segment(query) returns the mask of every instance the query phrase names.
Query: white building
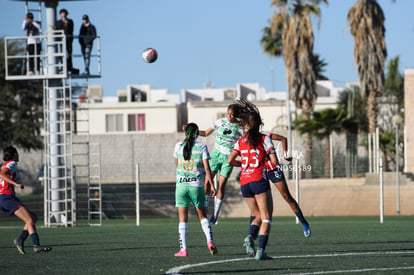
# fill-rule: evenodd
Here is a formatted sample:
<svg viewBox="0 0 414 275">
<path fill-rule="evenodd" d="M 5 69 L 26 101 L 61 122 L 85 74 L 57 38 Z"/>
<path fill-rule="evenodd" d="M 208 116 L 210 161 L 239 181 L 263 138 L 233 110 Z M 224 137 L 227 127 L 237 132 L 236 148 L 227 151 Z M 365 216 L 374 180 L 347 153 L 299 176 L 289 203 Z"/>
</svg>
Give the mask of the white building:
<svg viewBox="0 0 414 275">
<path fill-rule="evenodd" d="M 102 86 L 88 86 L 88 103 L 80 100 L 77 115 L 78 121 L 85 120 L 89 121 L 88 125 L 78 122 L 77 127 L 79 133 L 83 132 L 82 127 L 88 127 L 90 135 L 115 134 L 142 134 L 175 133 L 181 130 L 181 125 L 191 122 L 196 122 L 202 130 L 210 127 L 215 120 L 226 115 L 227 106 L 239 98 L 246 98 L 254 103 L 260 110 L 264 124 L 263 129 L 267 131 L 286 129 L 287 123 L 286 92 L 268 92 L 257 83 L 239 83 L 236 87 L 222 88 L 188 89 L 181 90 L 181 102 L 179 94 L 168 94 L 168 89 L 152 89 L 150 85 L 128 85 L 125 90 L 119 90 L 116 97 L 102 97 Z M 317 81 L 317 88 L 318 97 L 316 103 L 315 110 L 320 110 L 326 108 L 336 108 L 338 95 L 341 88 L 336 88 L 331 81 Z M 290 101 L 292 114 L 296 113 L 294 104 Z M 82 107 L 88 107 L 89 112 L 82 111 Z"/>
<path fill-rule="evenodd" d="M 150 85 L 128 85 L 126 90 L 118 91 L 118 97 L 102 97 L 102 86 L 89 86 L 87 93 L 88 101 L 84 98 L 80 97 L 78 101 L 77 114 L 77 133 L 88 133 L 91 135 L 114 134 L 137 134 L 176 133 L 179 126 L 177 121 L 180 117 L 179 108 L 179 95 L 168 95 L 168 89 L 151 89 Z"/>
</svg>

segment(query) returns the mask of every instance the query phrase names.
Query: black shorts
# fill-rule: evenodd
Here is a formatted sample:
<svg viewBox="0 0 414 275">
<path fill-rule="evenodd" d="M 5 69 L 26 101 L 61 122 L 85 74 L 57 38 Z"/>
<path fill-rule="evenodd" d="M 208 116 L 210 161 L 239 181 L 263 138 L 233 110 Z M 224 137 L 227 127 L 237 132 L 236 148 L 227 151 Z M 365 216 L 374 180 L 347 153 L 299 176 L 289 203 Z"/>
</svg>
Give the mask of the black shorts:
<svg viewBox="0 0 414 275">
<path fill-rule="evenodd" d="M 251 182 L 247 184 L 241 186 L 241 192 L 243 197 L 245 198 L 250 197 L 254 197 L 254 196 L 259 194 L 264 193 L 270 190 L 270 185 L 268 180 L 263 178 L 259 181 Z"/>
<path fill-rule="evenodd" d="M 280 166 L 278 164 L 275 169 L 272 170 L 267 172 L 268 177 L 271 182 L 274 183 L 280 182 L 284 180 L 285 179 L 284 174 Z"/>
<path fill-rule="evenodd" d="M 10 216 L 14 214 L 14 212 L 23 206 L 24 206 L 22 202 L 17 198 L 13 195 L 7 195 L 1 194 L 0 197 L 0 209 L 9 214 Z"/>
</svg>

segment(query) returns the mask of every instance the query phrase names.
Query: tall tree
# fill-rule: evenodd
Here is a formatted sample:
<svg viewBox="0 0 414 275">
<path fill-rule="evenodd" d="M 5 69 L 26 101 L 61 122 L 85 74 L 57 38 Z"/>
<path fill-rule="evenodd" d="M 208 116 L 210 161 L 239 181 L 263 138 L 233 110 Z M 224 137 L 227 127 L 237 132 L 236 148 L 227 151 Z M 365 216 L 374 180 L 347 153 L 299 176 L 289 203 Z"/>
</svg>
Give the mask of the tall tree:
<svg viewBox="0 0 414 275">
<path fill-rule="evenodd" d="M 369 124 L 369 133 L 374 133 L 377 126 L 377 116 L 378 110 L 376 101 L 378 96 L 382 94 L 384 90 L 384 65 L 387 54 L 385 39 L 385 28 L 384 24 L 385 18 L 384 14 L 379 4 L 374 0 L 358 0 L 354 6 L 349 11 L 347 17 L 351 33 L 354 38 L 355 44 L 354 53 L 354 57 L 359 77 L 361 92 L 364 97 L 367 97 L 367 113 Z"/>
<path fill-rule="evenodd" d="M 404 103 L 404 77 L 399 70 L 399 55 L 394 58 L 389 59 L 387 67 L 387 71 L 385 77 L 384 89 L 384 94 L 388 96 L 393 96 L 397 99 L 399 110 L 401 111 L 403 107 Z"/>
<path fill-rule="evenodd" d="M 313 137 L 325 140 L 324 156 L 324 172 L 325 176 L 330 175 L 330 146 L 331 148 L 330 139 L 330 135 L 334 132 L 338 132 L 342 131 L 344 122 L 346 118 L 347 114 L 344 109 L 340 107 L 336 109 L 331 109 L 329 108 L 313 112 L 312 119 L 304 119 L 300 116 L 295 120 L 295 125 L 301 134 L 305 134 L 306 133 Z"/>
<path fill-rule="evenodd" d="M 41 81 L 5 81 L 5 63 L 4 38 L 0 38 L 0 94 L 1 98 L 0 103 L 0 144 L 1 148 L 12 145 L 28 150 L 42 148 L 43 143 L 40 131 L 42 126 L 43 110 L 42 85 Z M 25 45 L 21 43 L 12 42 L 7 45 L 8 55 L 24 52 Z M 22 62 L 9 63 L 8 71 L 14 75 L 22 73 Z"/>
<path fill-rule="evenodd" d="M 317 97 L 316 90 L 316 78 L 313 63 L 314 60 L 313 47 L 314 38 L 313 33 L 313 27 L 311 19 L 311 14 L 320 17 L 320 10 L 319 6 L 322 2 L 327 4 L 328 0 L 315 0 L 311 1 L 293 0 L 273 0 L 271 6 L 275 7 L 275 11 L 270 21 L 270 28 L 264 29 L 264 35 L 261 41 L 264 48 L 265 52 L 273 56 L 282 52 L 284 58 L 287 74 L 287 80 L 290 98 L 295 104 L 297 108 L 302 110 L 302 117 L 306 120 L 310 119 Z M 311 138 L 306 132 L 303 136 L 306 152 L 306 158 L 311 162 Z"/>
</svg>

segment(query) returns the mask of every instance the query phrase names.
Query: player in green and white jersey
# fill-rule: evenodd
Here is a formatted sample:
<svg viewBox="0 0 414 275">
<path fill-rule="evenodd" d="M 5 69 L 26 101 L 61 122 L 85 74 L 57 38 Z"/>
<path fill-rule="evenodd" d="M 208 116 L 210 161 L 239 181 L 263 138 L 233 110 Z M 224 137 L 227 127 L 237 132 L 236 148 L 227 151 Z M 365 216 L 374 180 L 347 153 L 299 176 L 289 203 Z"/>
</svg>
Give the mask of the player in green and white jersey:
<svg viewBox="0 0 414 275">
<path fill-rule="evenodd" d="M 216 174 L 220 171 L 216 202 L 214 212 L 210 220 L 211 224 L 217 224 L 218 217 L 222 204 L 225 193 L 225 188 L 227 181 L 234 167 L 227 163 L 228 157 L 232 151 L 234 145 L 244 133 L 242 128 L 236 120 L 239 115 L 238 112 L 238 104 L 230 104 L 227 109 L 227 114 L 226 118 L 222 118 L 214 122 L 214 124 L 205 131 L 200 131 L 199 135 L 204 137 L 208 136 L 216 130 L 217 130 L 217 134 L 214 148 L 211 154 L 210 165 L 212 173 L 212 177 L 214 178 Z M 208 204 L 208 196 L 206 196 L 206 207 Z M 208 188 L 205 194 L 209 194 Z"/>
<path fill-rule="evenodd" d="M 210 223 L 207 217 L 205 205 L 205 187 L 209 186 L 212 191 L 211 195 L 215 195 L 215 191 L 212 179 L 208 160 L 211 159 L 206 145 L 196 140 L 199 132 L 197 124 L 189 123 L 185 128 L 185 140 L 176 144 L 174 152 L 175 163 L 177 168 L 176 173 L 176 207 L 178 208 L 179 220 L 179 231 L 180 251 L 175 254 L 175 256 L 184 257 L 188 255 L 187 249 L 188 227 L 188 208 L 191 202 L 195 206 L 202 228 L 207 240 L 207 245 L 212 255 L 217 254 L 217 249 L 214 243 L 213 234 Z"/>
</svg>

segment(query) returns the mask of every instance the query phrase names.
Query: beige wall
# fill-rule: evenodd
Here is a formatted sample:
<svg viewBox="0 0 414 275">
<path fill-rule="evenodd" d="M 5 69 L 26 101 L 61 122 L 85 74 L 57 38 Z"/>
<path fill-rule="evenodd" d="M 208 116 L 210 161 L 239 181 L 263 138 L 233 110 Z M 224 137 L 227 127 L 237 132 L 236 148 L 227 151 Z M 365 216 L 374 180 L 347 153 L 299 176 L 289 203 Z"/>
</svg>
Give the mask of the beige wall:
<svg viewBox="0 0 414 275">
<path fill-rule="evenodd" d="M 406 69 L 404 72 L 404 105 L 405 115 L 406 143 L 404 148 L 406 155 L 405 160 L 405 164 L 404 166 L 405 172 L 409 172 L 414 173 L 414 128 L 411 126 L 414 125 L 414 69 Z"/>
<path fill-rule="evenodd" d="M 204 130 L 211 126 L 218 118 L 218 114 L 226 114 L 227 110 L 227 106 L 234 102 L 229 101 L 229 102 L 187 102 L 188 118 L 188 122 L 193 122 L 197 123 L 200 129 Z M 264 123 L 263 130 L 270 131 L 276 126 L 277 122 L 286 124 L 286 108 L 284 102 L 276 101 L 262 101 L 253 103 L 259 108 Z"/>
<path fill-rule="evenodd" d="M 365 178 L 339 178 L 337 179 L 301 179 L 300 184 L 299 203 L 303 212 L 305 217 L 320 216 L 380 216 L 380 197 L 379 184 L 365 184 Z M 242 198 L 238 182 L 230 181 L 226 187 L 226 197 L 220 215 L 223 217 L 249 217 L 249 210 Z M 411 200 L 414 194 L 414 184 L 411 182 L 400 186 L 400 215 L 414 215 L 414 205 Z M 385 182 L 384 189 L 384 216 L 393 216 L 397 215 L 396 206 L 396 189 L 393 182 Z M 293 221 L 295 217 L 293 212 L 274 186 L 271 186 L 274 205 L 273 217 L 291 216 Z M 295 193 L 296 185 L 294 180 L 289 180 L 288 186 L 293 197 L 296 197 Z"/>
<path fill-rule="evenodd" d="M 147 134 L 162 133 L 177 133 L 178 117 L 178 105 L 174 103 L 149 103 L 135 102 L 133 103 L 105 103 L 89 104 L 89 118 L 87 118 L 88 114 L 81 110 L 77 112 L 78 122 L 78 131 L 81 133 L 84 128 L 87 124 L 83 123 L 81 118 L 85 118 L 89 120 L 89 134 L 94 135 L 108 134 L 106 131 L 106 114 L 123 114 L 123 132 L 112 132 L 109 134 L 123 134 L 128 133 L 128 118 L 128 114 L 145 114 L 145 131 L 135 132 L 129 132 L 130 133 L 143 133 Z"/>
</svg>

